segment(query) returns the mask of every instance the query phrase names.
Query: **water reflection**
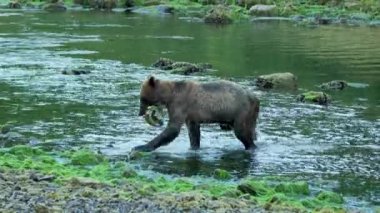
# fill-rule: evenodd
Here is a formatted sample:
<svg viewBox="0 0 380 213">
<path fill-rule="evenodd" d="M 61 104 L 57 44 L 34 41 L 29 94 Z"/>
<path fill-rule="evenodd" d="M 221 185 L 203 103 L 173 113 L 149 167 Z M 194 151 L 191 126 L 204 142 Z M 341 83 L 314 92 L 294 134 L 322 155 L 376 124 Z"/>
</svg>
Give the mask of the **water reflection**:
<svg viewBox="0 0 380 213">
<path fill-rule="evenodd" d="M 218 155 L 213 156 L 212 159 L 208 158 L 205 159 L 205 153 L 194 151 L 190 151 L 183 156 L 175 156 L 170 153 L 156 152 L 150 156 L 141 160 L 137 161 L 142 168 L 149 169 L 166 174 L 185 176 L 201 175 L 212 176 L 216 168 L 217 169 L 223 169 L 230 172 L 237 178 L 241 178 L 247 176 L 256 165 L 258 163 L 255 158 L 255 151 L 247 151 L 239 149 L 240 150 L 224 150 Z"/>
</svg>

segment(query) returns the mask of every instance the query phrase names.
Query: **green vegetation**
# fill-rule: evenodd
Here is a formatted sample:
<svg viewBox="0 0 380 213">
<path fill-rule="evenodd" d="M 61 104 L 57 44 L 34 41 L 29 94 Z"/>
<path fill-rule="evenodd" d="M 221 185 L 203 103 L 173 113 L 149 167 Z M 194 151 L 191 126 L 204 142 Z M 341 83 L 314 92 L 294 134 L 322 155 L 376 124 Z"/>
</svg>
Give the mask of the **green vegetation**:
<svg viewBox="0 0 380 213">
<path fill-rule="evenodd" d="M 270 11 L 260 10 L 251 14 L 254 16 L 260 16 L 260 14 L 266 16 L 280 16 L 285 17 L 300 16 L 316 18 L 317 20 L 302 19 L 301 23 L 304 22 L 312 22 L 318 24 L 327 24 L 334 21 L 338 23 L 345 23 L 349 20 L 354 20 L 353 24 L 380 19 L 380 1 L 376 0 L 292 0 L 288 1 L 284 0 L 193 0 L 123 0 L 119 1 L 113 0 L 102 0 L 98 1 L 92 0 L 47 0 L 43 1 L 29 0 L 0 0 L 0 4 L 7 5 L 12 8 L 19 8 L 18 4 L 30 6 L 40 6 L 44 4 L 52 4 L 57 7 L 58 1 L 69 7 L 80 5 L 87 8 L 104 9 L 109 10 L 116 7 L 123 8 L 136 6 L 145 8 L 152 13 L 158 13 L 165 12 L 197 17 L 204 18 L 206 22 L 211 23 L 225 24 L 240 20 L 248 20 L 251 16 L 249 15 L 251 7 L 258 4 L 267 5 L 275 5 L 274 9 Z M 157 10 L 156 5 L 166 5 L 162 8 Z M 61 7 L 55 11 L 61 11 Z"/>
<path fill-rule="evenodd" d="M 342 210 L 343 198 L 338 194 L 331 192 L 321 192 L 315 197 L 311 196 L 307 182 L 293 182 L 271 183 L 267 181 L 249 178 L 238 183 L 225 182 L 213 180 L 206 180 L 202 183 L 194 183 L 191 179 L 183 178 L 168 179 L 163 177 L 151 178 L 139 175 L 125 162 L 118 162 L 112 163 L 103 157 L 86 149 L 71 152 L 57 153 L 49 153 L 42 150 L 25 146 L 16 146 L 9 149 L 4 149 L 0 151 L 0 169 L 36 170 L 45 174 L 54 175 L 56 183 L 64 183 L 68 181 L 72 184 L 108 184 L 112 185 L 123 184 L 129 184 L 135 188 L 135 192 L 129 192 L 124 194 L 126 198 L 132 199 L 134 193 L 140 196 L 148 196 L 160 193 L 171 193 L 192 192 L 197 193 L 201 196 L 224 197 L 238 197 L 243 196 L 262 206 L 267 209 L 280 210 L 317 210 L 328 209 L 332 211 L 338 211 Z M 230 178 L 230 174 L 226 171 L 220 169 L 215 171 L 216 177 L 222 179 Z"/>
</svg>

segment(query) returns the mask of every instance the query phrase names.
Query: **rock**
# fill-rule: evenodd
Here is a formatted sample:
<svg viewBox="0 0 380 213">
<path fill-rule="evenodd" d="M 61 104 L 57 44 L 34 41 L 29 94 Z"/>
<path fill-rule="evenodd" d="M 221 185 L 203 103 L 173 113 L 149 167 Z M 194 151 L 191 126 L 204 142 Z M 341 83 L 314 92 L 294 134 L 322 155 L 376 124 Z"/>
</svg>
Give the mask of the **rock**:
<svg viewBox="0 0 380 213">
<path fill-rule="evenodd" d="M 323 201 L 325 201 L 331 203 L 342 204 L 344 201 L 343 197 L 341 195 L 334 192 L 321 191 L 317 196 L 317 199 Z"/>
<path fill-rule="evenodd" d="M 318 86 L 320 89 L 325 90 L 342 90 L 348 86 L 346 85 L 348 85 L 346 81 L 340 80 L 335 80 L 325 83 L 322 84 Z"/>
<path fill-rule="evenodd" d="M 137 176 L 137 172 L 131 168 L 125 168 L 125 170 L 123 172 L 122 176 L 126 178 L 136 177 Z"/>
<path fill-rule="evenodd" d="M 203 69 L 202 68 L 197 66 L 197 65 L 186 62 L 175 62 L 172 66 L 173 69 L 172 73 L 175 74 L 189 75 L 195 73 L 197 73 L 203 71 Z"/>
<path fill-rule="evenodd" d="M 257 196 L 258 194 L 254 187 L 253 187 L 249 184 L 244 183 L 239 185 L 238 185 L 237 189 L 243 193 L 245 194 L 249 194 L 253 196 Z"/>
<path fill-rule="evenodd" d="M 249 10 L 249 14 L 257 16 L 275 16 L 277 13 L 277 9 L 276 5 L 266 5 L 259 4 L 252 6 Z"/>
<path fill-rule="evenodd" d="M 133 0 L 124 0 L 126 1 L 122 4 L 127 8 L 130 8 L 135 6 L 135 1 Z"/>
<path fill-rule="evenodd" d="M 1 134 L 5 134 L 9 132 L 10 132 L 11 128 L 11 126 L 9 125 L 4 125 L 0 127 L 1 131 L 0 129 Z"/>
<path fill-rule="evenodd" d="M 255 5 L 260 4 L 265 5 L 272 4 L 275 2 L 272 0 L 238 0 L 236 1 L 237 5 L 238 5 L 242 7 L 247 8 L 247 9 L 250 8 Z"/>
<path fill-rule="evenodd" d="M 107 184 L 104 184 L 95 180 L 87 178 L 78 177 L 74 177 L 69 180 L 69 183 L 74 187 L 88 187 L 93 188 L 95 189 L 104 187 Z"/>
<path fill-rule="evenodd" d="M 376 20 L 369 22 L 369 26 L 374 27 L 380 27 L 380 20 Z"/>
<path fill-rule="evenodd" d="M 345 9 L 352 10 L 360 10 L 361 8 L 361 4 L 357 1 L 350 0 L 346 0 L 345 2 L 344 0 L 343 6 Z"/>
<path fill-rule="evenodd" d="M 163 70 L 172 70 L 172 73 L 175 74 L 190 75 L 196 73 L 207 71 L 207 70 L 212 68 L 212 64 L 203 63 L 195 64 L 187 62 L 176 62 L 170 59 L 166 58 L 160 58 L 159 60 L 155 62 L 152 66 Z"/>
<path fill-rule="evenodd" d="M 51 12 L 63 12 L 67 10 L 66 6 L 61 2 L 56 2 L 58 3 L 50 3 L 46 4 L 43 6 L 43 10 Z"/>
<path fill-rule="evenodd" d="M 37 182 L 44 181 L 51 181 L 55 179 L 56 177 L 54 175 L 40 176 L 35 173 L 33 173 L 30 175 L 30 179 L 32 179 L 32 180 Z"/>
<path fill-rule="evenodd" d="M 166 58 L 160 58 L 153 64 L 152 65 L 152 66 L 160 69 L 165 70 L 172 69 L 171 66 L 174 62 L 173 60 Z"/>
<path fill-rule="evenodd" d="M 12 9 L 21 9 L 22 7 L 20 2 L 16 0 L 14 1 L 10 1 L 8 5 L 9 8 Z"/>
<path fill-rule="evenodd" d="M 76 0 L 75 2 L 76 4 L 87 5 L 91 8 L 102 10 L 101 9 L 107 10 L 111 10 L 116 7 L 117 3 L 117 1 L 115 0 Z"/>
<path fill-rule="evenodd" d="M 210 24 L 228 24 L 232 23 L 232 19 L 230 13 L 229 8 L 225 6 L 221 5 L 218 5 L 211 8 L 207 13 L 204 18 L 204 22 Z"/>
<path fill-rule="evenodd" d="M 215 169 L 214 173 L 213 175 L 215 179 L 224 180 L 226 180 L 232 178 L 232 176 L 228 171 L 221 169 Z"/>
<path fill-rule="evenodd" d="M 323 92 L 309 91 L 311 92 L 307 92 L 303 93 L 297 97 L 297 100 L 303 102 L 307 102 L 316 103 L 322 105 L 326 105 L 331 102 L 331 97 L 325 93 Z"/>
<path fill-rule="evenodd" d="M 19 133 L 15 132 L 8 132 L 5 134 L 0 134 L 0 147 L 11 147 L 16 145 L 20 145 L 27 144 L 29 140 L 23 135 Z"/>
<path fill-rule="evenodd" d="M 328 25 L 332 23 L 333 21 L 333 19 L 328 17 L 316 17 L 316 22 L 321 25 Z"/>
<path fill-rule="evenodd" d="M 142 152 L 133 150 L 129 153 L 128 158 L 130 160 L 138 160 L 143 158 L 150 155 L 149 154 L 148 152 Z"/>
<path fill-rule="evenodd" d="M 159 5 L 156 7 L 159 13 L 168 14 L 173 14 L 174 12 L 174 7 L 166 5 Z"/>
<path fill-rule="evenodd" d="M 283 89 L 296 90 L 297 88 L 297 78 L 294 74 L 287 72 L 283 73 L 276 73 L 265 75 L 258 76 L 255 80 L 254 85 L 261 89 Z"/>
<path fill-rule="evenodd" d="M 34 211 L 37 213 L 48 213 L 50 212 L 48 207 L 46 205 L 39 203 L 40 204 L 36 204 L 35 208 L 34 206 Z"/>
<path fill-rule="evenodd" d="M 75 75 L 90 74 L 92 69 L 93 71 L 95 68 L 95 67 L 88 65 L 84 65 L 86 66 L 81 66 L 70 70 L 68 69 L 62 71 L 62 74 L 67 75 Z"/>
<path fill-rule="evenodd" d="M 104 161 L 104 159 L 102 156 L 87 149 L 82 149 L 73 153 L 71 157 L 71 163 L 74 165 L 95 165 L 100 163 Z"/>
</svg>

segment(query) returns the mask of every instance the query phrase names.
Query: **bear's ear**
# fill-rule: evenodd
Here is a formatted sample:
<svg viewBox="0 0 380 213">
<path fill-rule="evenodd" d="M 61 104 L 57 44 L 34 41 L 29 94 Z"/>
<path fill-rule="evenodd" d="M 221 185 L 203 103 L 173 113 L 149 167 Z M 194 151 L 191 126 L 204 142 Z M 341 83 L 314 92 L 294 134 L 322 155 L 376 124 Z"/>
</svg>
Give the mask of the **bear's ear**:
<svg viewBox="0 0 380 213">
<path fill-rule="evenodd" d="M 148 80 L 148 83 L 151 87 L 155 87 L 156 83 L 156 78 L 155 80 L 154 76 L 150 76 Z"/>
</svg>

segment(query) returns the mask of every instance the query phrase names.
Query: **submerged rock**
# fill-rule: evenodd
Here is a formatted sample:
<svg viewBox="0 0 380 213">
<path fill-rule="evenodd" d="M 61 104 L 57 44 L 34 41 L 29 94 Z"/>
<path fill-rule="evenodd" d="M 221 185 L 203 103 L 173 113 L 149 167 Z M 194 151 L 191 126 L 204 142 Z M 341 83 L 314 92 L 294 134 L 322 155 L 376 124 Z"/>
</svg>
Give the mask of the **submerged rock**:
<svg viewBox="0 0 380 213">
<path fill-rule="evenodd" d="M 249 9 L 249 14 L 256 16 L 273 16 L 277 15 L 277 9 L 276 5 L 269 5 L 257 4 L 253 6 Z"/>
<path fill-rule="evenodd" d="M 323 90 L 342 90 L 348 86 L 347 82 L 342 80 L 332 80 L 334 81 L 327 82 L 320 85 L 318 87 Z"/>
<path fill-rule="evenodd" d="M 11 126 L 9 125 L 2 125 L 4 126 L 0 126 L 0 132 L 1 134 L 5 134 L 9 132 L 10 132 L 11 128 Z"/>
<path fill-rule="evenodd" d="M 230 24 L 232 23 L 232 19 L 230 13 L 229 8 L 223 5 L 218 5 L 216 6 L 215 6 L 207 12 L 207 13 L 204 18 L 204 22 L 210 24 Z"/>
<path fill-rule="evenodd" d="M 263 89 L 283 89 L 296 90 L 297 88 L 297 78 L 294 74 L 287 72 L 283 73 L 275 73 L 267 75 L 263 75 L 259 76 L 256 78 L 254 83 L 258 88 Z"/>
<path fill-rule="evenodd" d="M 173 60 L 166 58 L 161 58 L 155 62 L 152 66 L 158 68 L 162 70 L 171 70 L 173 74 L 189 75 L 206 71 L 212 68 L 212 64 L 202 63 L 195 64 L 187 62 L 176 62 Z"/>
<path fill-rule="evenodd" d="M 323 92 L 311 91 L 300 94 L 297 98 L 297 100 L 301 102 L 307 102 L 316 103 L 322 105 L 326 105 L 331 102 L 331 97 L 327 94 Z"/>
<path fill-rule="evenodd" d="M 75 75 L 90 74 L 92 69 L 93 71 L 95 68 L 96 67 L 85 65 L 87 66 L 81 66 L 77 68 L 69 70 L 69 69 L 64 70 L 63 69 L 62 74 L 67 75 Z"/>
</svg>

